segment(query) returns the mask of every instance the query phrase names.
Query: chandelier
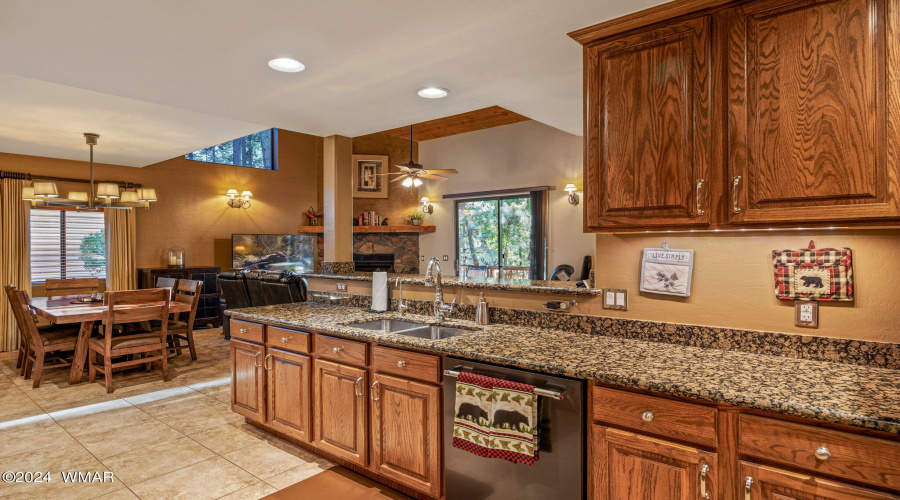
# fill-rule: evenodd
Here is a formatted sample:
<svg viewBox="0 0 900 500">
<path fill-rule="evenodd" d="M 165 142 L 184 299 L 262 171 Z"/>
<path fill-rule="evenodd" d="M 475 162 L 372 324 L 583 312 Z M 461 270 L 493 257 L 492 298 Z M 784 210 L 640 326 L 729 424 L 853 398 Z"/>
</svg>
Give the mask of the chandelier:
<svg viewBox="0 0 900 500">
<path fill-rule="evenodd" d="M 99 134 L 93 133 L 84 133 L 85 140 L 90 149 L 90 179 L 88 192 L 76 191 L 68 191 L 66 198 L 60 198 L 56 184 L 52 181 L 34 181 L 32 186 L 23 187 L 22 199 L 31 202 L 33 206 L 42 205 L 48 206 L 52 204 L 62 206 L 75 207 L 80 210 L 96 210 L 100 208 L 130 209 L 143 207 L 148 209 L 150 202 L 158 201 L 154 188 L 145 188 L 138 184 L 124 183 L 102 182 L 95 185 L 94 176 L 94 159 L 93 148 L 98 144 Z"/>
</svg>

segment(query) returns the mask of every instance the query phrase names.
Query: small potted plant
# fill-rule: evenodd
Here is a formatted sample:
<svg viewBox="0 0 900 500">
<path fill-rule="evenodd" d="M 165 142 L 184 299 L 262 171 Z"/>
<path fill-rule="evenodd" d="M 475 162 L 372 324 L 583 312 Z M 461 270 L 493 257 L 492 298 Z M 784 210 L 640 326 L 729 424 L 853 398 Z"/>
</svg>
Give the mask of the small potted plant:
<svg viewBox="0 0 900 500">
<path fill-rule="evenodd" d="M 420 226 L 425 218 L 425 214 L 419 211 L 416 211 L 409 214 L 408 218 L 411 225 L 416 226 Z"/>
<path fill-rule="evenodd" d="M 308 210 L 304 213 L 309 219 L 309 226 L 319 226 L 319 219 L 322 217 L 323 213 L 319 211 L 312 206 L 310 206 Z"/>
</svg>

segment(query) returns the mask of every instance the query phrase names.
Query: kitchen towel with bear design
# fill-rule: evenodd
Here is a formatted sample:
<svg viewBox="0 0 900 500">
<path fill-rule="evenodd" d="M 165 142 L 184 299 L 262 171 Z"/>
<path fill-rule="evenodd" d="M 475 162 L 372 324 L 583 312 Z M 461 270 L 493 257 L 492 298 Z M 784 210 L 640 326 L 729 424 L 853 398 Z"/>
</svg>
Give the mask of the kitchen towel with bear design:
<svg viewBox="0 0 900 500">
<path fill-rule="evenodd" d="M 775 294 L 778 299 L 788 300 L 853 301 L 853 279 L 851 250 L 847 248 L 828 248 L 816 249 L 814 241 L 810 241 L 808 248 L 795 250 L 776 250 L 772 252 L 775 275 Z"/>
<path fill-rule="evenodd" d="M 538 396 L 534 394 L 534 386 L 461 371 L 456 382 L 455 414 L 452 445 L 456 448 L 487 458 L 501 458 L 512 462 L 533 465 L 538 456 Z"/>
</svg>

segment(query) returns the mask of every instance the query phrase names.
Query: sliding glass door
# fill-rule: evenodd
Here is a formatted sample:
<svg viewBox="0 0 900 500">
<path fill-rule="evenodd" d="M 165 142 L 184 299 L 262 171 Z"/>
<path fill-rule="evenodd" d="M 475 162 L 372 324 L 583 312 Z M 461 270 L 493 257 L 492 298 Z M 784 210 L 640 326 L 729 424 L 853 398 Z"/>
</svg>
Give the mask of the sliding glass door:
<svg viewBox="0 0 900 500">
<path fill-rule="evenodd" d="M 541 261 L 542 235 L 536 220 L 537 208 L 533 195 L 516 195 L 456 201 L 458 275 L 469 277 L 491 277 L 539 279 L 543 268 Z"/>
</svg>

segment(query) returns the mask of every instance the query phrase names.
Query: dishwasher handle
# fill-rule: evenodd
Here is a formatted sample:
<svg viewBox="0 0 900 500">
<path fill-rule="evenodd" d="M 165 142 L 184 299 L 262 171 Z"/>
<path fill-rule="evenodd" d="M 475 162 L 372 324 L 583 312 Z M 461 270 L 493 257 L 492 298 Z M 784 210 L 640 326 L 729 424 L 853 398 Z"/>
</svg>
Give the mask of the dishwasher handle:
<svg viewBox="0 0 900 500">
<path fill-rule="evenodd" d="M 552 399 L 561 400 L 563 399 L 565 390 L 547 389 L 535 387 L 534 394 Z M 455 366 L 451 369 L 447 369 L 443 371 L 443 375 L 450 377 L 457 378 L 461 371 L 462 366 Z"/>
</svg>

